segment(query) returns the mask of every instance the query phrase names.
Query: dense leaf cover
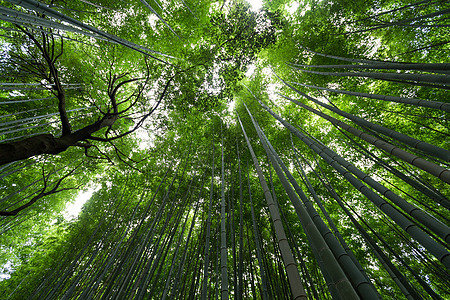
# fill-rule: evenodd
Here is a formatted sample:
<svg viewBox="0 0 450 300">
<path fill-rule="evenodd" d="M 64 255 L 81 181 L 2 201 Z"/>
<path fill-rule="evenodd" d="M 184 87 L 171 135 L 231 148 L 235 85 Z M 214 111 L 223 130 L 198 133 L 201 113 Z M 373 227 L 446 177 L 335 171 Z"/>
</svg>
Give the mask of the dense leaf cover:
<svg viewBox="0 0 450 300">
<path fill-rule="evenodd" d="M 265 1 L 262 9 L 255 11 L 246 1 L 134 0 L 61 1 L 9 0 L 0 2 L 0 278 L 0 299 L 286 299 L 449 299 L 450 239 L 450 180 L 449 21 L 450 4 L 446 1 L 293 1 L 287 0 Z M 69 218 L 64 211 L 82 190 L 94 191 L 78 216 Z"/>
</svg>

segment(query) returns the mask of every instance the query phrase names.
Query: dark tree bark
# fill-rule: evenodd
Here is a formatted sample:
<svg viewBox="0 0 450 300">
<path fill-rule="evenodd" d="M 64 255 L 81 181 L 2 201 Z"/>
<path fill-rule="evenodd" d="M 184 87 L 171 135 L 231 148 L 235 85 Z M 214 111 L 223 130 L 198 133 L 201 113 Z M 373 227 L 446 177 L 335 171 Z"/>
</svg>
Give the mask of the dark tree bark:
<svg viewBox="0 0 450 300">
<path fill-rule="evenodd" d="M 58 189 L 60 186 L 63 180 L 71 175 L 78 167 L 78 166 L 62 177 L 58 180 L 53 188 L 47 191 L 48 183 L 47 185 L 48 177 L 49 175 L 45 176 L 44 174 L 44 186 L 40 192 L 29 201 L 28 202 L 13 210 L 9 211 L 0 211 L 0 216 L 15 216 L 23 210 L 27 208 L 32 205 L 40 199 L 49 195 L 58 193 L 65 190 L 73 189 L 75 188 L 64 188 Z"/>
<path fill-rule="evenodd" d="M 167 81 L 161 94 L 156 103 L 147 113 L 143 115 L 132 129 L 114 136 L 109 135 L 111 126 L 141 100 L 144 89 L 148 83 L 150 71 L 148 65 L 145 78 L 139 78 L 123 79 L 128 74 L 114 75 L 110 74 L 108 80 L 108 88 L 109 106 L 106 112 L 97 107 L 100 117 L 94 122 L 74 132 L 72 130 L 67 113 L 66 104 L 66 96 L 56 63 L 63 53 L 63 42 L 61 41 L 59 54 L 55 52 L 56 43 L 52 34 L 41 32 L 40 35 L 27 29 L 17 26 L 20 31 L 26 36 L 42 57 L 43 61 L 33 74 L 39 81 L 45 80 L 51 84 L 51 91 L 58 100 L 58 112 L 60 116 L 61 136 L 58 137 L 52 134 L 40 134 L 14 142 L 0 144 L 0 165 L 36 156 L 42 154 L 58 154 L 73 146 L 83 147 L 87 156 L 91 156 L 87 152 L 91 147 L 98 148 L 90 142 L 95 141 L 111 143 L 115 140 L 126 136 L 140 128 L 144 122 L 158 107 L 164 97 L 171 82 L 178 73 L 173 74 Z M 116 99 L 118 91 L 123 85 L 143 79 L 144 83 L 128 99 L 120 101 Z M 105 127 L 109 128 L 102 137 L 92 135 Z M 119 106 L 127 101 L 131 102 L 125 109 L 119 110 Z M 28 64 L 27 58 L 18 57 L 24 64 Z M 101 157 L 110 160 L 103 152 L 105 157 Z"/>
<path fill-rule="evenodd" d="M 80 142 L 89 138 L 94 133 L 105 127 L 112 126 L 118 117 L 114 115 L 108 115 L 100 120 L 79 130 L 64 136 L 58 138 L 50 134 L 43 134 L 31 137 L 20 141 L 4 144 L 0 144 L 0 165 L 1 165 L 15 161 L 26 159 L 41 154 L 58 154 L 66 150 L 71 146 L 79 146 L 88 147 L 92 145 L 88 144 L 80 144 Z"/>
</svg>

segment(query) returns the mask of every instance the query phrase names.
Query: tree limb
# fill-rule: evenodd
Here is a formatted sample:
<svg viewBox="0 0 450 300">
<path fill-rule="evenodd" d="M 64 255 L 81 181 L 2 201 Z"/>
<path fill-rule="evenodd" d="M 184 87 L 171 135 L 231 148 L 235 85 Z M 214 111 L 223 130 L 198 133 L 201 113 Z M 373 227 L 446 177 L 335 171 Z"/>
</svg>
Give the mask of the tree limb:
<svg viewBox="0 0 450 300">
<path fill-rule="evenodd" d="M 157 103 L 154 108 L 151 109 L 150 112 L 144 115 L 133 129 L 128 131 L 124 133 L 113 137 L 107 138 L 103 138 L 91 136 L 87 139 L 94 140 L 105 142 L 112 141 L 123 137 L 127 135 L 132 133 L 142 126 L 143 122 L 155 111 L 161 102 L 165 95 L 167 91 L 168 87 L 170 83 L 176 75 L 178 73 L 176 73 L 168 80 L 160 97 Z"/>
<path fill-rule="evenodd" d="M 53 88 L 56 92 L 55 95 L 58 100 L 58 108 L 60 116 L 62 129 L 62 136 L 69 135 L 72 131 L 66 109 L 66 105 L 65 92 L 59 78 L 58 70 L 55 65 L 56 60 L 63 54 L 63 45 L 61 45 L 61 50 L 60 54 L 55 57 L 54 47 L 55 42 L 52 34 L 51 37 L 51 43 L 47 33 L 42 32 L 42 45 L 32 33 L 20 26 L 16 25 L 24 34 L 28 36 L 33 43 L 37 46 L 46 62 L 49 69 L 50 75 L 49 79 L 50 83 L 53 83 Z"/>
<path fill-rule="evenodd" d="M 68 173 L 58 180 L 55 185 L 51 190 L 47 191 L 46 192 L 47 186 L 47 180 L 49 179 L 44 176 L 44 186 L 40 193 L 32 198 L 30 201 L 23 205 L 11 211 L 0 211 L 0 216 L 15 216 L 20 212 L 28 207 L 32 205 L 38 200 L 44 197 L 49 195 L 58 193 L 65 190 L 75 189 L 77 188 L 63 188 L 58 190 L 59 187 L 64 179 L 70 176 L 76 170 L 77 170 L 80 165 L 78 165 Z"/>
</svg>

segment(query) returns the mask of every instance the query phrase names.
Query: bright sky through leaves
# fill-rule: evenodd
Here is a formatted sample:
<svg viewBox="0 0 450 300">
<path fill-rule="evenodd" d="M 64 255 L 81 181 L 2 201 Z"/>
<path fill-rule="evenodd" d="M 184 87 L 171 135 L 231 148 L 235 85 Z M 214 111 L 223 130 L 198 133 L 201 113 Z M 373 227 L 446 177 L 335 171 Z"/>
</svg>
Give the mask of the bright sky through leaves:
<svg viewBox="0 0 450 300">
<path fill-rule="evenodd" d="M 254 11 L 255 9 L 255 11 L 260 9 L 261 7 L 262 9 L 262 0 L 247 0 L 247 1 L 252 7 Z"/>
<path fill-rule="evenodd" d="M 5 0 L 0 15 L 0 187 L 0 300 L 82 299 L 209 299 L 213 298 L 262 299 L 449 299 L 448 272 L 450 268 L 448 213 L 450 202 L 449 149 L 450 108 L 447 74 L 448 66 L 447 19 L 448 1 L 366 0 L 301 1 L 295 0 L 199 1 L 102 1 Z"/>
<path fill-rule="evenodd" d="M 78 216 L 84 204 L 92 195 L 96 190 L 96 188 L 92 188 L 85 191 L 83 191 L 79 193 L 74 202 L 67 205 L 66 210 L 64 213 L 65 220 L 69 220 Z"/>
<path fill-rule="evenodd" d="M 286 8 L 289 13 L 292 14 L 298 9 L 299 5 L 299 3 L 297 2 L 293 2 L 292 4 L 288 5 L 286 5 Z"/>
</svg>

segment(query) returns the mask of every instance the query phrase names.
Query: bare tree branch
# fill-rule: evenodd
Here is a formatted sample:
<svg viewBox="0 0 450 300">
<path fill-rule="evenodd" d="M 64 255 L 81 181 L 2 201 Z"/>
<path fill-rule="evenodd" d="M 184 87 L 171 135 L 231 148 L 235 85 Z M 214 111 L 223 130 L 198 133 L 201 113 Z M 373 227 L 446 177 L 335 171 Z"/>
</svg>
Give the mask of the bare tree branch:
<svg viewBox="0 0 450 300">
<path fill-rule="evenodd" d="M 59 186 L 61 185 L 62 181 L 68 177 L 77 170 L 80 165 L 78 165 L 68 173 L 59 179 L 51 190 L 47 191 L 46 192 L 48 185 L 48 177 L 43 174 L 44 178 L 44 186 L 38 195 L 35 196 L 29 201 L 25 204 L 11 211 L 0 211 L 0 216 L 16 216 L 18 213 L 32 205 L 38 200 L 44 197 L 49 195 L 58 193 L 62 191 L 74 189 L 77 189 L 75 188 L 63 188 L 58 190 Z M 44 170 L 43 168 L 43 172 L 44 174 Z"/>
<path fill-rule="evenodd" d="M 157 108 L 160 104 L 166 93 L 169 85 L 170 83 L 176 75 L 175 73 L 166 83 L 166 84 L 162 93 L 158 100 L 158 101 L 154 108 L 151 109 L 149 113 L 145 114 L 139 121 L 138 123 L 133 129 L 119 135 L 113 137 L 107 138 L 103 138 L 91 136 L 88 138 L 91 140 L 95 140 L 105 142 L 112 141 L 123 137 L 127 135 L 132 133 L 141 127 L 144 122 Z"/>
<path fill-rule="evenodd" d="M 58 99 L 58 108 L 60 115 L 62 130 L 62 136 L 69 135 L 72 131 L 66 109 L 66 103 L 65 92 L 63 87 L 60 81 L 58 71 L 55 64 L 57 58 L 62 55 L 63 51 L 63 45 L 61 45 L 61 52 L 58 56 L 54 57 L 54 50 L 55 42 L 52 34 L 51 37 L 51 42 L 47 33 L 41 32 L 42 38 L 42 45 L 32 33 L 20 26 L 16 25 L 24 34 L 28 36 L 33 43 L 37 46 L 46 62 L 49 69 L 50 75 L 48 79 L 53 86 L 54 92 L 55 90 L 55 95 Z"/>
</svg>

